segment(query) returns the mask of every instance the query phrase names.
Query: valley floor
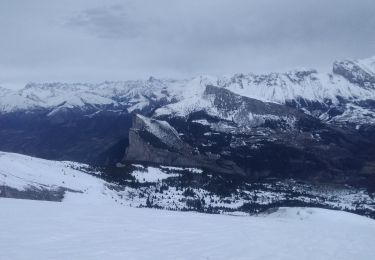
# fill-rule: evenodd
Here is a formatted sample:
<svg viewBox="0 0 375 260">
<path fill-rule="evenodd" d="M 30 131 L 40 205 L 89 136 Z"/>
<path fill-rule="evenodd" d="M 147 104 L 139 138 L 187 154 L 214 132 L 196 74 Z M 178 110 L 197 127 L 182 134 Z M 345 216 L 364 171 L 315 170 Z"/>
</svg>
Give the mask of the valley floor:
<svg viewBox="0 0 375 260">
<path fill-rule="evenodd" d="M 178 212 L 150 209 L 132 208 L 109 202 L 80 202 L 68 197 L 62 202 L 51 202 L 0 198 L 0 260 L 33 259 L 181 259 L 335 259 L 375 259 L 375 221 L 364 217 L 344 212 L 312 208 L 282 208 L 273 214 L 256 216 L 231 216 L 202 214 L 190 212 Z"/>
</svg>

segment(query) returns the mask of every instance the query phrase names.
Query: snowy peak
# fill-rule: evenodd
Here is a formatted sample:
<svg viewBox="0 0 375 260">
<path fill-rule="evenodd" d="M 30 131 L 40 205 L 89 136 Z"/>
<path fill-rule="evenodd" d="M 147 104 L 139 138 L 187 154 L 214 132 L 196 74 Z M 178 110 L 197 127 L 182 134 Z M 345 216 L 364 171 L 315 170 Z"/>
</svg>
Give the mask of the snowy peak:
<svg viewBox="0 0 375 260">
<path fill-rule="evenodd" d="M 289 101 L 301 99 L 324 103 L 327 99 L 335 103 L 339 103 L 341 99 L 357 99 L 361 100 L 375 97 L 375 92 L 371 89 L 365 89 L 349 81 L 341 75 L 320 73 L 313 70 L 307 70 L 305 71 L 294 71 L 286 73 L 274 73 L 261 75 L 249 74 L 241 74 L 228 78 L 221 78 L 217 85 L 228 89 L 240 95 L 265 101 L 284 104 Z"/>
<path fill-rule="evenodd" d="M 355 61 L 350 60 L 336 61 L 333 66 L 333 72 L 338 75 L 342 76 L 352 83 L 368 89 L 375 89 L 375 59 L 373 58 L 363 60 L 353 60 Z"/>
<path fill-rule="evenodd" d="M 358 63 L 362 68 L 363 69 L 369 73 L 375 74 L 375 56 L 373 56 L 373 57 L 365 59 L 357 60 L 356 61 L 357 65 Z"/>
</svg>

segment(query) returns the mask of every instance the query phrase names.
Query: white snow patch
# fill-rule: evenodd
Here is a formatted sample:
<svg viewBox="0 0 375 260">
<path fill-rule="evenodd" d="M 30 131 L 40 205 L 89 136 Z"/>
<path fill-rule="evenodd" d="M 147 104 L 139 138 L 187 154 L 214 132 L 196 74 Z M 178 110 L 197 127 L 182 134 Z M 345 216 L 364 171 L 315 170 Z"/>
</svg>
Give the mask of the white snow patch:
<svg viewBox="0 0 375 260">
<path fill-rule="evenodd" d="M 170 177 L 176 177 L 179 175 L 177 174 L 171 174 L 163 172 L 161 169 L 153 167 L 147 167 L 147 170 L 138 171 L 138 170 L 132 172 L 131 174 L 135 177 L 137 181 L 141 183 L 150 182 L 158 182 L 162 180 L 166 179 Z"/>
<path fill-rule="evenodd" d="M 202 173 L 203 171 L 201 169 L 193 168 L 178 167 L 168 166 L 160 166 L 161 168 L 166 169 L 173 171 L 188 171 L 194 173 Z"/>
</svg>

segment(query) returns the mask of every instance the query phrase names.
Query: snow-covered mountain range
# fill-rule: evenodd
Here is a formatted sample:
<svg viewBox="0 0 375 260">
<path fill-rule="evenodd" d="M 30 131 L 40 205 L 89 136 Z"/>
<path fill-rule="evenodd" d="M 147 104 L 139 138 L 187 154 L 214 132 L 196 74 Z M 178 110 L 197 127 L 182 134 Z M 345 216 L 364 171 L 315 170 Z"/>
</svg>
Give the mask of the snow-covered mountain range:
<svg viewBox="0 0 375 260">
<path fill-rule="evenodd" d="M 331 73 L 319 73 L 314 70 L 297 70 L 285 73 L 274 73 L 258 75 L 252 73 L 221 77 L 201 76 L 184 80 L 156 79 L 152 77 L 146 81 L 105 82 L 98 84 L 81 84 L 49 83 L 41 84 L 31 83 L 19 90 L 11 90 L 0 87 L 0 112 L 5 113 L 17 111 L 47 109 L 51 114 L 69 109 L 77 108 L 85 111 L 118 110 L 130 112 L 152 110 L 159 107 L 158 113 L 174 113 L 185 114 L 194 110 L 210 107 L 203 97 L 206 85 L 221 87 L 239 95 L 267 102 L 282 104 L 294 104 L 309 113 L 315 113 L 323 119 L 332 120 L 325 112 L 334 107 L 339 107 L 343 111 L 336 119 L 358 121 L 373 120 L 374 112 L 372 107 L 363 105 L 366 100 L 375 100 L 375 57 L 367 59 L 361 60 L 346 60 L 334 63 Z M 322 109 L 318 112 L 310 106 L 318 103 Z"/>
</svg>

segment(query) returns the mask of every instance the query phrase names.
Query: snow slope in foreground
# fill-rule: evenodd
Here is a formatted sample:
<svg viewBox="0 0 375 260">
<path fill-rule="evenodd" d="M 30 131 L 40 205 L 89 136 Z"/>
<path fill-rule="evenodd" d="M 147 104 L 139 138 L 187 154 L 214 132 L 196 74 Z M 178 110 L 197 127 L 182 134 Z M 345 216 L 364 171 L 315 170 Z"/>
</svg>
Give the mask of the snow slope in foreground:
<svg viewBox="0 0 375 260">
<path fill-rule="evenodd" d="M 9 197 L 7 194 L 3 195 L 2 187 L 6 187 L 17 190 L 20 193 L 25 193 L 26 195 L 19 198 L 32 198 L 28 192 L 39 192 L 43 198 L 48 193 L 56 192 L 63 190 L 61 195 L 64 200 L 82 201 L 85 203 L 91 201 L 96 204 L 100 202 L 105 203 L 114 202 L 112 197 L 116 195 L 114 191 L 108 188 L 108 183 L 101 179 L 90 175 L 83 171 L 89 166 L 81 163 L 62 161 L 51 161 L 14 153 L 0 152 L 0 197 Z M 34 199 L 44 199 L 34 197 Z M 15 196 L 13 193 L 10 197 Z"/>
<path fill-rule="evenodd" d="M 271 215 L 254 217 L 241 217 L 165 211 L 150 209 L 137 209 L 112 204 L 86 205 L 68 202 L 53 202 L 7 199 L 0 199 L 0 260 L 35 259 L 174 259 L 312 259 L 375 259 L 375 221 L 348 213 L 319 209 L 283 208 Z"/>
</svg>

